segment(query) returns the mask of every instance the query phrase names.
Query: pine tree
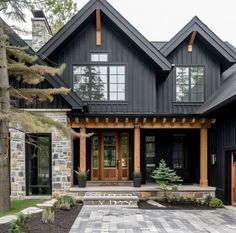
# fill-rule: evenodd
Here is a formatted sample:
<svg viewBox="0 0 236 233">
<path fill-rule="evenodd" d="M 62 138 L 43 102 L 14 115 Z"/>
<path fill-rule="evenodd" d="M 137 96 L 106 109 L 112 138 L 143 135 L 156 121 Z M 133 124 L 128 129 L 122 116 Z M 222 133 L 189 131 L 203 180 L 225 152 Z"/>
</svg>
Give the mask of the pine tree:
<svg viewBox="0 0 236 233">
<path fill-rule="evenodd" d="M 168 167 L 167 166 L 164 160 L 162 159 L 159 164 L 159 167 L 154 170 L 151 177 L 155 179 L 156 183 L 160 186 L 161 189 L 165 191 L 171 188 L 173 189 L 174 187 L 176 188 L 178 187 L 177 183 L 184 181 L 177 175 L 176 176 L 176 172 Z"/>
<path fill-rule="evenodd" d="M 58 1 L 52 0 L 46 0 L 44 4 L 44 6 L 49 23 L 52 28 L 53 33 L 55 33 L 61 29 L 64 25 L 66 23 L 74 16 L 77 11 L 77 4 L 73 1 L 75 0 L 56 0 Z"/>
<path fill-rule="evenodd" d="M 15 33 L 0 19 L 0 100 L 0 213 L 10 208 L 10 178 L 9 147 L 9 126 L 13 127 L 26 133 L 30 131 L 42 131 L 47 130 L 51 125 L 62 131 L 67 136 L 79 137 L 80 135 L 65 125 L 59 123 L 48 117 L 31 112 L 21 110 L 16 108 L 16 106 L 11 104 L 13 100 L 23 100 L 27 102 L 53 100 L 53 96 L 57 94 L 65 94 L 70 90 L 63 88 L 39 89 L 36 85 L 44 81 L 44 76 L 47 75 L 52 76 L 61 74 L 64 69 L 64 65 L 55 68 L 44 65 L 37 64 L 37 56 L 28 53 L 29 51 L 27 47 L 23 48 L 12 45 L 8 43 L 6 34 Z M 37 0 L 7 0 L 5 1 L 0 1 L 0 12 L 10 16 L 10 17 L 23 22 L 25 17 L 22 10 L 31 8 L 31 3 L 37 3 Z M 26 84 L 30 88 L 16 88 L 10 85 L 10 79 L 12 83 L 17 82 Z M 21 128 L 19 129 L 19 124 Z"/>
</svg>

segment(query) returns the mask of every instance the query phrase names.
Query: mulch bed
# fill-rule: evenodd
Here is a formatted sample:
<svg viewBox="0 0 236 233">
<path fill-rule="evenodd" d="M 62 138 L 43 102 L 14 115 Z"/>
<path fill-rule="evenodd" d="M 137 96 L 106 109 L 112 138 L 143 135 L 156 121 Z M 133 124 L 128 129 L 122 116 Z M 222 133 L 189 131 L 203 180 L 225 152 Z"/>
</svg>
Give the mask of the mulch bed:
<svg viewBox="0 0 236 233">
<path fill-rule="evenodd" d="M 151 209 L 168 210 L 176 210 L 180 209 L 187 210 L 213 210 L 215 209 L 208 206 L 204 205 L 184 204 L 182 205 L 180 204 L 162 203 L 161 204 L 165 206 L 166 206 L 166 208 L 162 208 L 157 206 L 154 206 L 150 204 L 145 201 L 139 201 L 138 206 L 141 209 Z"/>
<path fill-rule="evenodd" d="M 35 214 L 31 215 L 28 222 L 29 222 L 30 228 L 30 233 L 68 233 L 70 230 L 82 207 L 82 205 L 77 205 L 73 207 L 68 211 L 58 209 L 54 209 L 55 213 L 55 220 L 53 224 L 46 224 L 41 221 L 41 218 L 42 214 Z M 9 224 L 0 224 L 0 232 L 3 233 L 9 233 Z"/>
</svg>

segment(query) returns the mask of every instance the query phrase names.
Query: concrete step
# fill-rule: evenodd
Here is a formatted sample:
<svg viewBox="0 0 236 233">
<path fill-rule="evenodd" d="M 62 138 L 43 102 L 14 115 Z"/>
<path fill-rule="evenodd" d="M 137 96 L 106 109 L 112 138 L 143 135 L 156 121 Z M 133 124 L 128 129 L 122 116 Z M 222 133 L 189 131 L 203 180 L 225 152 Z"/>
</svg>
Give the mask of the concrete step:
<svg viewBox="0 0 236 233">
<path fill-rule="evenodd" d="M 102 186 L 129 186 L 133 187 L 133 181 L 87 181 L 87 187 Z"/>
<path fill-rule="evenodd" d="M 137 195 L 131 193 L 125 192 L 120 193 L 116 192 L 86 192 L 84 196 L 82 197 L 83 203 L 83 205 L 91 205 L 114 206 L 133 207 L 137 207 L 138 197 Z"/>
</svg>

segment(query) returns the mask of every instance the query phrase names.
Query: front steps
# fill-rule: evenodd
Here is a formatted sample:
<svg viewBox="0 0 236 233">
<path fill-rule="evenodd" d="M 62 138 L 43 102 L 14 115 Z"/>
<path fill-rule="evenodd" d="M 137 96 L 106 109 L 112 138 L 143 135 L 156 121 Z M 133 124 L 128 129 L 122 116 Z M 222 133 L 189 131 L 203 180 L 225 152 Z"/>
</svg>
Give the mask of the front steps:
<svg viewBox="0 0 236 233">
<path fill-rule="evenodd" d="M 138 200 L 138 196 L 132 193 L 128 192 L 86 192 L 84 196 L 82 197 L 83 205 L 93 205 L 106 206 L 133 207 L 137 207 Z"/>
<path fill-rule="evenodd" d="M 117 186 L 132 187 L 133 185 L 133 181 L 87 181 L 87 187 L 96 187 L 94 186 L 99 187 L 100 185 L 100 187 L 104 186 L 102 187 L 106 186 L 108 187 L 111 186 Z"/>
</svg>

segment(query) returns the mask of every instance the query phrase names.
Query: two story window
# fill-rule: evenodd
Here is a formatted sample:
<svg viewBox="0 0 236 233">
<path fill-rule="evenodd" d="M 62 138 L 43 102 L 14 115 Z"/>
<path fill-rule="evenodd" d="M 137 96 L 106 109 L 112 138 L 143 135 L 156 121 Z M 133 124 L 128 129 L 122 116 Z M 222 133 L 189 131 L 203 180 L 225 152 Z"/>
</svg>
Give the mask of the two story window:
<svg viewBox="0 0 236 233">
<path fill-rule="evenodd" d="M 90 101 L 93 100 L 104 101 L 108 100 L 113 101 L 125 101 L 125 66 L 121 65 L 108 65 L 104 64 L 98 65 L 92 64 L 84 66 L 78 65 L 73 66 L 73 85 L 74 91 L 78 93 L 80 97 L 84 100 Z M 104 63 L 108 62 L 108 54 L 104 53 L 92 53 L 91 56 L 91 62 Z"/>
<path fill-rule="evenodd" d="M 198 67 L 177 67 L 176 70 L 176 101 L 179 102 L 203 102 L 204 100 L 204 67 L 196 66 Z"/>
</svg>

